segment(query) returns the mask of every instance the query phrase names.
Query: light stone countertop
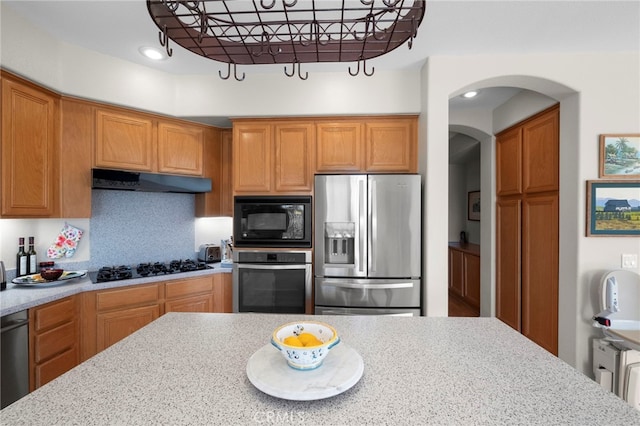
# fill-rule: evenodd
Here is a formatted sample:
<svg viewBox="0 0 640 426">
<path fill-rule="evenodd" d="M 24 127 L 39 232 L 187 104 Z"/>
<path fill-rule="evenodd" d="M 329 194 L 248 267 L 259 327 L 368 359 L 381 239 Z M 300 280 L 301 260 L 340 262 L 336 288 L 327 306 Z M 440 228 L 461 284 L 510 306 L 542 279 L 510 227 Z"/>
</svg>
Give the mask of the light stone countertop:
<svg viewBox="0 0 640 426">
<path fill-rule="evenodd" d="M 246 376 L 247 359 L 268 342 L 272 331 L 281 324 L 306 318 L 318 321 L 318 317 L 297 315 L 169 313 L 1 411 L 0 422 L 4 425 L 182 425 L 251 425 L 255 424 L 368 425 L 384 424 L 397 425 L 640 425 L 640 413 L 581 373 L 536 345 L 495 318 L 446 318 L 366 316 L 323 316 L 322 320 L 334 326 L 344 342 L 357 351 L 364 360 L 364 374 L 358 383 L 342 394 L 317 401 L 292 401 L 275 398 L 255 389 Z"/>
<path fill-rule="evenodd" d="M 6 290 L 0 292 L 0 317 L 67 297 L 76 294 L 84 292 L 164 281 L 174 280 L 219 273 L 232 273 L 232 268 L 222 268 L 219 264 L 213 264 L 214 268 L 204 270 L 174 274 L 170 274 L 123 280 L 96 284 L 92 283 L 88 276 L 84 278 L 71 280 L 54 285 L 38 287 L 34 286 L 21 286 L 8 282 Z"/>
</svg>

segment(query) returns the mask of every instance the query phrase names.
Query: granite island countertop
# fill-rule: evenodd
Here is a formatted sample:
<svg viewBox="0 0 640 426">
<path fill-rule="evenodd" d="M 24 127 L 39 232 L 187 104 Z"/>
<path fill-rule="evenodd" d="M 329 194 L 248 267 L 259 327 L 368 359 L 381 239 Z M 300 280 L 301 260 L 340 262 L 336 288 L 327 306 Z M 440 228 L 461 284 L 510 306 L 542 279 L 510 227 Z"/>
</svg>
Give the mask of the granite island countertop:
<svg viewBox="0 0 640 426">
<path fill-rule="evenodd" d="M 160 275 L 94 284 L 88 277 L 71 280 L 67 282 L 63 281 L 54 285 L 44 285 L 40 287 L 32 286 L 22 286 L 7 282 L 7 289 L 0 292 L 0 316 L 5 316 L 22 310 L 31 308 L 76 294 L 91 291 L 173 280 L 184 279 L 200 276 L 221 273 L 232 273 L 232 268 L 222 268 L 219 264 L 212 264 L 213 268 L 190 272 Z"/>
<path fill-rule="evenodd" d="M 334 425 L 392 424 L 511 425 L 515 424 L 574 425 L 640 425 L 640 413 L 581 373 L 536 345 L 495 318 L 449 318 L 365 316 L 324 316 L 321 320 L 335 326 L 344 343 L 355 349 L 364 360 L 364 374 L 354 386 L 338 395 L 316 401 L 290 401 L 268 395 L 255 388 L 246 376 L 248 358 L 268 344 L 270 335 L 277 326 L 292 321 L 319 317 L 297 315 L 169 313 L 1 411 L 0 423 L 10 425 L 217 424 L 222 425 L 283 424 Z"/>
</svg>

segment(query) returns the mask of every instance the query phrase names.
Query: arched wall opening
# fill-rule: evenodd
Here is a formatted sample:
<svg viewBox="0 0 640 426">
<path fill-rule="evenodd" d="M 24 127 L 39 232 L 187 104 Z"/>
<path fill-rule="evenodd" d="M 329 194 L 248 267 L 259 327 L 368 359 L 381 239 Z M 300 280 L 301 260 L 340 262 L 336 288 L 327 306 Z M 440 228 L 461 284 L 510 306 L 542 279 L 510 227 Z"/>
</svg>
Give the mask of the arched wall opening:
<svg viewBox="0 0 640 426">
<path fill-rule="evenodd" d="M 580 91 L 562 82 L 564 78 L 552 79 L 536 74 L 534 67 L 525 75 L 526 63 L 505 59 L 510 64 L 502 69 L 477 67 L 470 63 L 468 58 L 430 58 L 422 71 L 422 112 L 419 131 L 421 148 L 419 168 L 424 177 L 425 198 L 423 275 L 425 284 L 423 300 L 424 314 L 428 316 L 446 316 L 448 295 L 447 218 L 438 213 L 436 203 L 444 203 L 447 198 L 447 170 L 447 138 L 451 125 L 464 126 L 480 133 L 478 137 L 484 137 L 482 159 L 482 196 L 481 291 L 481 316 L 495 316 L 495 207 L 495 146 L 493 134 L 541 110 L 536 104 L 530 114 L 511 117 L 513 122 L 503 116 L 501 124 L 495 123 L 493 112 L 484 112 L 466 120 L 455 118 L 450 120 L 448 106 L 449 99 L 472 89 L 495 87 L 516 87 L 539 93 L 560 103 L 560 215 L 559 278 L 561 285 L 559 291 L 559 356 L 572 365 L 587 369 L 589 350 L 583 339 L 585 330 L 579 319 L 581 292 L 578 273 L 579 263 L 577 246 L 584 223 L 576 219 L 576 207 L 583 204 L 582 183 L 580 177 L 580 161 L 568 161 L 580 157 Z"/>
</svg>

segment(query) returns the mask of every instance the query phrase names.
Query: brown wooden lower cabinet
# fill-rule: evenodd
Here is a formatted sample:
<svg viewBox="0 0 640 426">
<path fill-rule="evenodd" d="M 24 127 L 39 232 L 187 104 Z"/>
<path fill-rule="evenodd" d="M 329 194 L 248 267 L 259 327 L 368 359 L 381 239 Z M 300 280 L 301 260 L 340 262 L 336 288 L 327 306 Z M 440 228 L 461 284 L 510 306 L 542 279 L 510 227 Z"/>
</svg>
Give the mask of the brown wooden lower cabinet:
<svg viewBox="0 0 640 426">
<path fill-rule="evenodd" d="M 29 310 L 29 369 L 30 391 L 33 391 L 74 367 L 80 362 L 79 349 L 79 339 L 80 329 L 78 296 L 74 295 L 60 300 L 36 307 Z"/>
<path fill-rule="evenodd" d="M 480 301 L 480 249 L 478 245 L 469 243 L 467 244 L 455 244 L 451 243 L 449 247 L 449 292 L 451 296 L 456 297 L 473 309 L 479 313 Z"/>
<path fill-rule="evenodd" d="M 81 359 L 85 360 L 124 338 L 168 312 L 232 312 L 231 273 L 221 273 L 204 276 L 166 281 L 90 292 L 82 294 L 82 332 Z"/>
</svg>

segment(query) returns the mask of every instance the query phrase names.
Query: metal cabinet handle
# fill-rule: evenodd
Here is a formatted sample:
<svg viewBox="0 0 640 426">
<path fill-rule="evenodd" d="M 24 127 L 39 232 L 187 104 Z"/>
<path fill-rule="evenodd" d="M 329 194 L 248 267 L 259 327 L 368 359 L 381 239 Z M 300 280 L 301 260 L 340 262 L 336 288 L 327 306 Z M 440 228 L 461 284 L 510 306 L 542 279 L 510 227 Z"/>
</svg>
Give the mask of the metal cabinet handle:
<svg viewBox="0 0 640 426">
<path fill-rule="evenodd" d="M 346 283 L 342 282 L 338 283 L 329 283 L 325 282 L 321 285 L 338 287 L 345 288 L 368 289 L 388 289 L 411 288 L 415 285 L 410 282 L 406 283 L 399 283 L 377 284 L 351 283 Z"/>
<path fill-rule="evenodd" d="M 5 326 L 0 329 L 0 333 L 4 333 L 28 324 L 28 320 L 24 319 L 26 320 L 17 320 L 9 325 Z"/>
</svg>

